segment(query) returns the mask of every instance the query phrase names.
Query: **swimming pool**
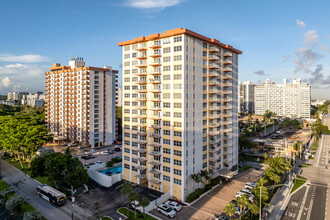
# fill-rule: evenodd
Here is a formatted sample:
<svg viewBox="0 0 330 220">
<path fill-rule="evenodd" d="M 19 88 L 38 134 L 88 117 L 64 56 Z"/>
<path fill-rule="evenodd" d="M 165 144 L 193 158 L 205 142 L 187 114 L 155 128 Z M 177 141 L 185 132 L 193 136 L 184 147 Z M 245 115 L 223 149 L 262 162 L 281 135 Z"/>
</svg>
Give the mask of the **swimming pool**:
<svg viewBox="0 0 330 220">
<path fill-rule="evenodd" d="M 99 172 L 106 175 L 111 174 L 117 174 L 115 173 L 120 172 L 121 174 L 122 170 L 122 166 L 116 166 L 118 167 L 113 167 L 98 171 Z"/>
</svg>

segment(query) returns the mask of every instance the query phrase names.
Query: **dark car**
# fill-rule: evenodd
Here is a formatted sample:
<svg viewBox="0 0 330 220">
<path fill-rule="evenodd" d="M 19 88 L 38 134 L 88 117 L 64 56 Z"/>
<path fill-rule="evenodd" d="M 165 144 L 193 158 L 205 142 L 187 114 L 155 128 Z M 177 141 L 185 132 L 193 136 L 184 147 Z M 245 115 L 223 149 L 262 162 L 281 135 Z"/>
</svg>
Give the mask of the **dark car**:
<svg viewBox="0 0 330 220">
<path fill-rule="evenodd" d="M 116 152 L 120 152 L 121 150 L 119 147 L 114 149 Z"/>
<path fill-rule="evenodd" d="M 88 155 L 89 159 L 92 159 L 96 157 L 93 155 Z"/>
<path fill-rule="evenodd" d="M 90 159 L 89 156 L 81 156 L 81 159 L 88 160 Z"/>
</svg>

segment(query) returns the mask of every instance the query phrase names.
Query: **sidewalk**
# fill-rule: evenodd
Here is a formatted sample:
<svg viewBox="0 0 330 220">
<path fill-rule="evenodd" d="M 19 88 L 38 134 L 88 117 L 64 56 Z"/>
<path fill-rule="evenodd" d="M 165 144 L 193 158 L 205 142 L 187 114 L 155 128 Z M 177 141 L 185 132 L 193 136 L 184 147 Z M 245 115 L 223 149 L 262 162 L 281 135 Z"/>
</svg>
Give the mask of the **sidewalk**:
<svg viewBox="0 0 330 220">
<path fill-rule="evenodd" d="M 270 203 L 270 206 L 274 208 L 273 209 L 271 213 L 265 218 L 263 219 L 281 219 L 287 206 L 287 204 L 290 198 L 290 192 L 293 186 L 292 177 L 292 174 L 290 174 L 291 177 L 288 177 L 285 183 L 276 193 L 272 199 Z"/>
</svg>

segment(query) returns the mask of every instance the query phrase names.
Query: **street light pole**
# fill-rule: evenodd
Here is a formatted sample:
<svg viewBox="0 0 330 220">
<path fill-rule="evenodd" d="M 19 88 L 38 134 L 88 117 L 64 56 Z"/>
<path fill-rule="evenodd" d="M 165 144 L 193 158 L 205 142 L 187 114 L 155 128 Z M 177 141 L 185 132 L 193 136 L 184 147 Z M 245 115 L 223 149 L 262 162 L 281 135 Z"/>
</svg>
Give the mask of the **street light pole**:
<svg viewBox="0 0 330 220">
<path fill-rule="evenodd" d="M 262 191 L 262 186 L 260 186 L 260 202 L 259 215 L 259 220 L 261 220 L 261 208 L 262 204 L 261 206 L 262 197 L 261 199 Z"/>
</svg>

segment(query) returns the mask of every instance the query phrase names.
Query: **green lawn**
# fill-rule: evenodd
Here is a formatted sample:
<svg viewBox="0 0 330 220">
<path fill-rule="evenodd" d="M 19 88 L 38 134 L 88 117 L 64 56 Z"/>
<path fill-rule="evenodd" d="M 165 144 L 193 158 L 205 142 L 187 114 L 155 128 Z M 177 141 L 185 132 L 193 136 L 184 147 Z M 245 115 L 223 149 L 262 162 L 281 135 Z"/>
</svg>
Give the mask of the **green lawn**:
<svg viewBox="0 0 330 220">
<path fill-rule="evenodd" d="M 311 148 L 311 151 L 316 151 L 318 147 L 318 139 L 316 139 L 313 144 Z"/>
<path fill-rule="evenodd" d="M 241 173 L 239 172 L 243 172 L 251 168 L 254 168 L 252 166 L 246 165 L 241 168 L 239 168 L 238 172 Z"/>
<path fill-rule="evenodd" d="M 299 176 L 297 176 L 297 178 L 293 180 L 294 185 L 290 193 L 292 193 L 302 185 L 306 182 L 306 178 Z"/>
<path fill-rule="evenodd" d="M 151 220 L 156 220 L 156 219 L 147 214 L 145 214 L 145 218 L 143 218 L 142 214 L 136 214 L 136 219 L 135 217 L 135 213 L 133 211 L 129 210 L 129 215 L 128 219 L 133 220 L 144 220 L 142 219 Z M 120 213 L 126 216 L 127 218 L 127 209 L 126 207 L 122 207 L 118 209 L 119 213 Z"/>
<path fill-rule="evenodd" d="M 245 160 L 254 162 L 263 163 L 264 162 L 264 158 L 263 158 L 257 157 L 245 155 L 245 157 L 244 155 Z M 258 159 L 258 158 L 259 158 L 259 162 Z"/>
<path fill-rule="evenodd" d="M 22 162 L 23 168 L 22 170 L 22 168 L 19 161 L 14 161 L 11 159 L 6 159 L 4 160 L 10 164 L 23 172 L 28 175 L 31 176 L 31 172 L 30 171 L 27 163 Z M 52 184 L 49 180 L 48 182 L 48 178 L 44 177 L 35 177 L 37 178 L 33 178 L 43 184 L 46 184 L 52 186 Z"/>
<path fill-rule="evenodd" d="M 2 190 L 10 188 L 8 184 L 2 180 L 0 178 L 0 191 L 2 191 Z"/>
<path fill-rule="evenodd" d="M 24 202 L 21 206 L 21 213 L 23 214 L 25 212 L 31 212 L 35 210 L 36 209 L 29 204 L 30 203 Z"/>
</svg>

